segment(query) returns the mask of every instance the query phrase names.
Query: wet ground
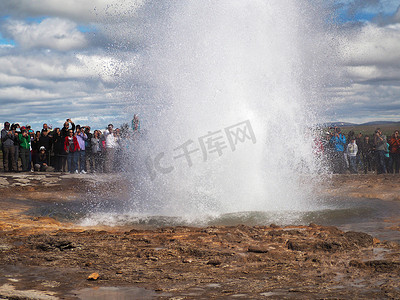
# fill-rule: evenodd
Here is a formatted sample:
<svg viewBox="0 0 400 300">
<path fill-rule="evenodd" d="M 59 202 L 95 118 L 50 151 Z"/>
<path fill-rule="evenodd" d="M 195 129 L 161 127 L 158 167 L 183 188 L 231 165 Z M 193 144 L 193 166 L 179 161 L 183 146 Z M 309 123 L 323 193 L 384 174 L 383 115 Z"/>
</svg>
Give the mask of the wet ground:
<svg viewBox="0 0 400 300">
<path fill-rule="evenodd" d="M 85 227 L 76 225 L 73 217 L 50 215 L 55 205 L 64 205 L 83 201 L 84 197 L 108 197 L 106 193 L 122 196 L 128 187 L 116 184 L 105 192 L 100 187 L 111 182 L 120 183 L 118 175 L 28 175 L 0 176 L 0 298 L 13 299 L 206 299 L 214 298 L 229 299 L 319 299 L 323 298 L 346 299 L 400 299 L 400 246 L 395 241 L 400 229 L 396 211 L 388 220 L 381 219 L 391 238 L 387 242 L 362 232 L 355 232 L 353 224 L 342 224 L 340 228 L 352 231 L 344 232 L 335 227 L 312 224 L 305 226 L 251 226 L 245 225 L 196 227 L 180 226 L 153 228 L 137 225 L 109 227 L 105 226 Z M 339 198 L 350 194 L 355 198 L 359 187 L 363 187 L 358 197 L 376 199 L 370 201 L 391 201 L 397 204 L 400 179 L 394 176 L 382 177 L 344 175 L 331 178 L 324 190 L 326 195 Z M 380 199 L 374 190 L 380 188 L 386 190 Z M 40 215 L 36 207 L 42 207 Z"/>
</svg>

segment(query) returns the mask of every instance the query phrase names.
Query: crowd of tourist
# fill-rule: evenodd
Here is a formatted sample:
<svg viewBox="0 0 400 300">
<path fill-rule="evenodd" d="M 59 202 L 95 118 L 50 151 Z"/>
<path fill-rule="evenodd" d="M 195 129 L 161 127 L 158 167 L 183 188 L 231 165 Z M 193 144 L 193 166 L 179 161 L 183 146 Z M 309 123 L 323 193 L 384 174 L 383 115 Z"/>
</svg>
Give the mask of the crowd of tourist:
<svg viewBox="0 0 400 300">
<path fill-rule="evenodd" d="M 361 132 L 356 135 L 353 131 L 349 131 L 346 138 L 339 127 L 333 127 L 327 132 L 322 140 L 318 142 L 328 162 L 330 168 L 332 172 L 342 174 L 348 172 L 355 174 L 361 172 L 367 173 L 376 171 L 377 174 L 394 173 L 399 173 L 400 165 L 400 139 L 399 130 L 395 130 L 391 137 L 387 138 L 382 132 L 380 128 L 377 128 L 372 136 L 366 135 L 364 136 Z"/>
<path fill-rule="evenodd" d="M 62 128 L 49 128 L 47 124 L 43 124 L 42 129 L 35 132 L 30 125 L 22 126 L 8 122 L 4 122 L 4 127 L 1 131 L 1 145 L 3 156 L 3 170 L 7 172 L 23 172 L 48 171 L 78 173 L 85 174 L 89 172 L 114 172 L 121 171 L 122 165 L 121 160 L 124 148 L 131 141 L 140 135 L 140 124 L 138 116 L 134 115 L 131 129 L 127 128 L 123 130 L 116 128 L 110 123 L 105 131 L 96 130 L 92 133 L 90 126 L 75 125 L 71 119 L 67 119 Z"/>
<path fill-rule="evenodd" d="M 138 116 L 134 115 L 130 129 L 128 125 L 122 130 L 109 124 L 105 131 L 95 130 L 92 134 L 90 126 L 75 125 L 71 119 L 67 119 L 62 128 L 49 128 L 47 124 L 43 124 L 42 129 L 35 132 L 29 125 L 22 126 L 5 122 L 4 127 L 1 131 L 1 146 L 3 154 L 3 170 L 7 172 L 23 172 L 48 171 L 78 173 L 82 174 L 100 172 L 108 173 L 122 171 L 123 167 L 123 156 L 132 141 L 140 136 L 140 124 Z M 315 139 L 316 153 L 324 158 L 331 172 L 341 174 L 348 172 L 355 174 L 360 172 L 392 173 L 399 173 L 400 165 L 400 138 L 399 131 L 395 130 L 391 137 L 387 138 L 378 127 L 371 136 L 360 133 L 356 134 L 352 130 L 345 136 L 339 127 L 330 127 L 321 139 Z"/>
</svg>

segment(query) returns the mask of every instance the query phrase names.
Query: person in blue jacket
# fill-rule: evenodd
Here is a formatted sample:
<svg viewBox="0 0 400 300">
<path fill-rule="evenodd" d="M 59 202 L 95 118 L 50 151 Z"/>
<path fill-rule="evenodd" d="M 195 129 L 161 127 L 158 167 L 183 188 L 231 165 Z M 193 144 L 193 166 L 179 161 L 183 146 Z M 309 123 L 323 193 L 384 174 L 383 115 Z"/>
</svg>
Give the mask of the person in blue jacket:
<svg viewBox="0 0 400 300">
<path fill-rule="evenodd" d="M 344 135 L 341 133 L 341 129 L 338 127 L 336 127 L 334 132 L 330 140 L 330 144 L 332 145 L 333 151 L 332 155 L 333 157 L 333 172 L 336 173 L 343 174 L 345 171 L 346 162 L 345 161 L 344 152 L 346 143 L 346 139 Z"/>
</svg>

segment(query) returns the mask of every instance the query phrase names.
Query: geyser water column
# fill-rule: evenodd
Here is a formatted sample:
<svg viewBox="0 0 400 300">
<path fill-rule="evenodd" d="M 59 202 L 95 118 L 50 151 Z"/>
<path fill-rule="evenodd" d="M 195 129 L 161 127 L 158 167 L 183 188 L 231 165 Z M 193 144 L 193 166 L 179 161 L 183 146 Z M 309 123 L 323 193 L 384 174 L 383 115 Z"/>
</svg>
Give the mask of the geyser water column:
<svg viewBox="0 0 400 300">
<path fill-rule="evenodd" d="M 145 1 L 137 12 L 137 16 L 128 27 L 130 36 L 137 45 L 133 64 L 126 63 L 126 72 L 122 74 L 121 88 L 132 87 L 127 94 L 130 100 L 129 108 L 140 115 L 145 136 L 134 147 L 135 166 L 132 171 L 133 184 L 130 213 L 138 215 L 155 215 L 193 217 L 243 211 L 269 211 L 309 209 L 309 201 L 318 165 L 313 154 L 312 124 L 315 124 L 315 106 L 321 96 L 320 90 L 329 65 L 326 58 L 329 47 L 324 29 L 327 25 L 324 10 L 312 1 L 258 0 L 232 0 L 210 1 Z M 228 136 L 230 132 L 242 134 L 233 148 Z"/>
</svg>

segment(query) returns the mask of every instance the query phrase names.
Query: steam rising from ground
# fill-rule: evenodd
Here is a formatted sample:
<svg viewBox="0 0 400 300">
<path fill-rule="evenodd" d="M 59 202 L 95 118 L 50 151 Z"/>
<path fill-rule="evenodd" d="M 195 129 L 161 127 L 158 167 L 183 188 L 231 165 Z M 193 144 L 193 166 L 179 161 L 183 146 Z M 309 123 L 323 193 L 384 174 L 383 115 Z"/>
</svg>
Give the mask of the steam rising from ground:
<svg viewBox="0 0 400 300">
<path fill-rule="evenodd" d="M 321 91 L 334 65 L 334 46 L 329 34 L 328 15 L 324 8 L 312 1 L 241 1 L 193 1 L 148 1 L 137 12 L 137 17 L 122 25 L 118 36 L 129 33 L 119 48 L 126 46 L 126 56 L 118 59 L 127 62 L 120 66 L 121 86 L 131 86 L 131 92 L 125 96 L 129 101 L 129 109 L 141 116 L 143 136 L 135 145 L 131 157 L 132 196 L 126 212 L 137 216 L 152 215 L 175 216 L 187 218 L 245 211 L 310 210 L 314 204 L 313 187 L 321 166 L 313 154 L 313 136 L 311 128 L 316 122 L 319 104 L 324 102 Z M 247 121 L 254 133 L 255 141 L 249 138 L 237 143 L 234 152 L 228 141 L 225 128 Z M 221 137 L 218 141 L 226 141 L 221 153 L 212 152 L 212 148 L 201 149 L 201 139 L 209 133 L 216 133 L 202 139 Z M 200 149 L 190 155 L 191 167 L 185 157 L 175 158 L 184 152 L 182 146 L 188 141 L 188 151 Z"/>
</svg>

